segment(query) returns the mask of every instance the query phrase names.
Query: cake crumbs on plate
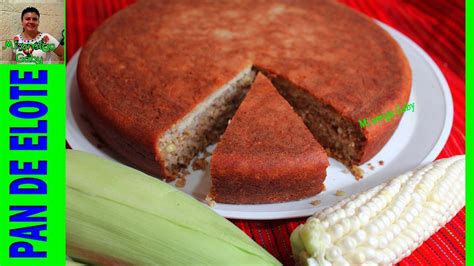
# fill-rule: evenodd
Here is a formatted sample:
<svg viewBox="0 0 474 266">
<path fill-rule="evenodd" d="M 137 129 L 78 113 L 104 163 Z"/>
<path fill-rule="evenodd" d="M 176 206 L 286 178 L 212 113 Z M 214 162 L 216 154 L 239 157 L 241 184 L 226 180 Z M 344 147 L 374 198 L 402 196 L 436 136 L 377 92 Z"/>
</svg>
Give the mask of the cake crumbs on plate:
<svg viewBox="0 0 474 266">
<path fill-rule="evenodd" d="M 204 158 L 206 158 L 212 155 L 212 153 L 211 153 L 206 150 L 205 150 L 203 154 L 204 156 Z"/>
<path fill-rule="evenodd" d="M 185 179 L 186 176 L 190 174 L 190 172 L 186 169 L 182 169 L 178 170 L 174 169 L 172 173 L 172 176 L 167 178 L 166 181 L 167 182 L 172 182 L 176 180 L 176 182 L 178 182 L 179 179 Z M 179 187 L 177 183 L 176 184 L 174 184 L 178 187 Z M 184 181 L 179 181 L 182 182 Z"/>
<path fill-rule="evenodd" d="M 198 158 L 193 162 L 192 167 L 192 169 L 195 170 L 202 170 L 206 168 L 208 164 L 208 162 L 204 159 L 206 158 Z"/>
<path fill-rule="evenodd" d="M 186 184 L 186 179 L 184 177 L 180 177 L 176 179 L 176 181 L 175 186 L 179 188 L 181 188 L 185 186 Z"/>
<path fill-rule="evenodd" d="M 164 179 L 164 181 L 168 183 L 175 181 L 177 178 L 177 176 L 171 176 Z"/>
<path fill-rule="evenodd" d="M 343 191 L 339 190 L 337 190 L 334 195 L 337 196 L 344 196 L 347 194 Z"/>
<path fill-rule="evenodd" d="M 370 163 L 368 163 L 368 167 L 370 170 L 374 170 L 376 168 Z"/>
<path fill-rule="evenodd" d="M 319 205 L 321 202 L 320 200 L 314 200 L 310 202 L 312 203 L 311 204 L 315 206 Z"/>
<path fill-rule="evenodd" d="M 354 175 L 356 180 L 358 181 L 362 179 L 364 174 L 364 171 L 359 167 L 355 165 L 352 165 L 349 170 L 350 170 L 350 172 Z"/>
<path fill-rule="evenodd" d="M 212 197 L 208 195 L 207 195 L 205 199 L 205 200 L 209 207 L 213 208 L 214 206 L 215 208 L 216 203 Z"/>
<path fill-rule="evenodd" d="M 378 162 L 380 166 L 383 166 L 384 165 L 384 161 L 382 160 L 381 160 Z"/>
</svg>

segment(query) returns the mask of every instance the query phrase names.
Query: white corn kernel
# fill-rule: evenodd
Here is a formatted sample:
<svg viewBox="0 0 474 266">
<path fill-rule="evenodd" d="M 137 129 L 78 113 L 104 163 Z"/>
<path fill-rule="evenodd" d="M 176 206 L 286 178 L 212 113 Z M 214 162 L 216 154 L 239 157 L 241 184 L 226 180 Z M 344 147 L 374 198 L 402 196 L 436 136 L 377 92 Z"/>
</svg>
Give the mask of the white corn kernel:
<svg viewBox="0 0 474 266">
<path fill-rule="evenodd" d="M 345 250 L 351 250 L 356 247 L 357 242 L 356 242 L 354 238 L 350 237 L 345 238 L 342 242 L 342 245 Z"/>
<path fill-rule="evenodd" d="M 341 250 L 337 247 L 336 247 L 332 246 L 334 247 L 329 248 L 327 254 L 327 259 L 331 260 L 329 261 L 334 261 L 339 258 L 342 254 Z"/>
<path fill-rule="evenodd" d="M 358 241 L 357 242 L 361 243 L 361 242 L 365 241 L 367 235 L 365 231 L 361 230 L 357 230 L 354 234 L 354 238 Z"/>
</svg>

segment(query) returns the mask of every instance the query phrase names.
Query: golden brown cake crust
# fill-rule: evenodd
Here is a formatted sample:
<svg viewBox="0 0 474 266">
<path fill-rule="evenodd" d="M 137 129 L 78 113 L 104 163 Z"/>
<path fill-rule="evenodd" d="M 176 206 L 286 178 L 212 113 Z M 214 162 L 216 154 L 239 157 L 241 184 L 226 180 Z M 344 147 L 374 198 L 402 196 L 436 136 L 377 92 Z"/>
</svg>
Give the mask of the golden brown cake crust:
<svg viewBox="0 0 474 266">
<path fill-rule="evenodd" d="M 141 1 L 111 17 L 93 33 L 82 51 L 78 68 L 78 79 L 81 94 L 89 107 L 88 111 L 95 128 L 105 141 L 114 149 L 140 167 L 160 176 L 170 175 L 165 170 L 156 143 L 159 137 L 168 129 L 178 122 L 198 104 L 249 65 L 256 65 L 287 78 L 312 94 L 314 98 L 332 105 L 340 114 L 354 121 L 375 116 L 407 101 L 411 84 L 411 76 L 408 64 L 400 48 L 389 35 L 368 18 L 332 1 L 313 0 L 282 1 L 244 0 L 236 1 L 190 1 L 163 1 Z M 382 123 L 365 128 L 366 144 L 361 161 L 366 161 L 382 148 L 398 125 L 398 120 L 388 123 Z"/>
<path fill-rule="evenodd" d="M 327 157 L 323 149 L 316 141 L 299 116 L 294 112 L 289 104 L 263 75 L 259 74 L 249 93 L 239 108 L 214 151 L 211 163 L 212 189 L 212 195 L 217 202 L 243 204 L 280 202 L 300 199 L 314 195 L 321 191 L 326 174 L 326 169 L 329 164 Z"/>
</svg>

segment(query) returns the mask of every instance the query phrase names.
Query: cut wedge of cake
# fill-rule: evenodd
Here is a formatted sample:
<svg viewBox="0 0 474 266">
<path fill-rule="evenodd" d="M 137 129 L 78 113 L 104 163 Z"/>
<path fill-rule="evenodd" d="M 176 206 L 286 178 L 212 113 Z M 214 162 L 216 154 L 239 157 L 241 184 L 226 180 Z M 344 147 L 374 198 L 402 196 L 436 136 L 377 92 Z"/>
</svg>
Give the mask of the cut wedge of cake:
<svg viewBox="0 0 474 266">
<path fill-rule="evenodd" d="M 302 199 L 316 194 L 322 191 L 328 165 L 328 159 L 323 149 L 314 138 L 301 119 L 293 110 L 289 104 L 277 91 L 269 80 L 259 73 L 254 84 L 232 119 L 216 148 L 211 161 L 212 186 L 210 195 L 216 202 L 246 204 L 281 202 Z"/>
</svg>

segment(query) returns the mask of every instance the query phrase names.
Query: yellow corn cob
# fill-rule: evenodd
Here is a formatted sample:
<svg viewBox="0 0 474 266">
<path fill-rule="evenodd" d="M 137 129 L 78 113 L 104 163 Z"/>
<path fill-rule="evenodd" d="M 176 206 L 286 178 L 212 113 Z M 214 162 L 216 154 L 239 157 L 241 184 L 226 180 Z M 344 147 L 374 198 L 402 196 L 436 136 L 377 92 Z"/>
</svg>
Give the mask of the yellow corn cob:
<svg viewBox="0 0 474 266">
<path fill-rule="evenodd" d="M 280 263 L 239 229 L 203 204 L 163 182 L 130 168 L 86 153 L 68 150 L 67 155 L 67 215 L 66 219 L 67 231 L 67 252 L 70 257 L 89 263 L 101 265 L 279 265 Z"/>
<path fill-rule="evenodd" d="M 440 228 L 446 224 L 465 204 L 465 156 L 456 156 L 450 158 L 437 161 L 413 172 L 409 172 L 395 178 L 388 182 L 344 200 L 310 217 L 305 224 L 297 227 L 291 235 L 292 252 L 298 265 L 389 265 L 397 262 L 407 256 Z"/>
</svg>

